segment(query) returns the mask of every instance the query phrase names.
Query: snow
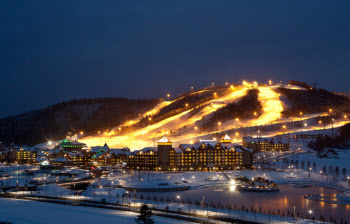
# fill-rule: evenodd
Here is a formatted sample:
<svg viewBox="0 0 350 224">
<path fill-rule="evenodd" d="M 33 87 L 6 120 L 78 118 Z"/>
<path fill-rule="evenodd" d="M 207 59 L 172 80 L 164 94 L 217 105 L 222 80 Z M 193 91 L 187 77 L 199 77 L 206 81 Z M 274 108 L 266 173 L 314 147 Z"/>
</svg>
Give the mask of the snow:
<svg viewBox="0 0 350 224">
<path fill-rule="evenodd" d="M 87 224 L 106 223 L 128 224 L 133 223 L 138 214 L 131 212 L 97 208 L 77 206 L 56 204 L 40 202 L 1 198 L 0 201 L 0 219 L 19 224 L 48 224 L 46 223 L 55 224 L 72 224 L 83 223 Z M 160 217 L 154 217 L 156 223 L 173 224 L 190 223 L 187 222 Z"/>
<path fill-rule="evenodd" d="M 168 138 L 165 136 L 161 138 L 158 142 L 159 143 L 169 143 L 170 142 Z"/>
</svg>

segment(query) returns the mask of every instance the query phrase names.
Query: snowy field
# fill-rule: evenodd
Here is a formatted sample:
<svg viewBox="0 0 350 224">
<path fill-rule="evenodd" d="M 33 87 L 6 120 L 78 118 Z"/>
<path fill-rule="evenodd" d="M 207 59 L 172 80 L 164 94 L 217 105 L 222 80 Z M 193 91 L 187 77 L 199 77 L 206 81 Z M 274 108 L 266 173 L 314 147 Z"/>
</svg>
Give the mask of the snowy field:
<svg viewBox="0 0 350 224">
<path fill-rule="evenodd" d="M 0 198 L 0 219 L 6 221 L 16 224 L 48 224 L 46 223 L 55 224 L 72 224 L 83 223 L 87 224 L 106 223 L 124 224 L 135 223 L 134 220 L 138 214 L 133 212 L 119 211 L 107 209 L 74 206 L 68 205 L 64 205 L 22 200 L 6 199 Z M 160 217 L 154 217 L 156 223 L 172 224 L 191 223 L 177 220 Z"/>
</svg>

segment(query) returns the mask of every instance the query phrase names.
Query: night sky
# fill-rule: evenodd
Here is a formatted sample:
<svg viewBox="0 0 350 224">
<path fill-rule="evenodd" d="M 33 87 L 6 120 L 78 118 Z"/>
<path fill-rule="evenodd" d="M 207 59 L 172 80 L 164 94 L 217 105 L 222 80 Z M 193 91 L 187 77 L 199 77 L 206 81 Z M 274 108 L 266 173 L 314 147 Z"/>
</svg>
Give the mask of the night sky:
<svg viewBox="0 0 350 224">
<path fill-rule="evenodd" d="M 0 118 L 46 107 L 59 102 L 80 98 L 113 97 L 143 98 L 162 97 L 167 93 L 174 95 L 189 90 L 191 86 L 198 88 L 208 86 L 212 83 L 238 82 L 242 79 L 264 81 L 271 79 L 278 81 L 298 80 L 310 83 L 316 82 L 319 87 L 337 91 L 349 91 L 350 77 L 350 1 L 237 1 L 231 0 L 225 1 L 181 0 L 171 1 L 66 1 L 11 0 L 0 2 L 0 102 L 1 106 Z"/>
</svg>

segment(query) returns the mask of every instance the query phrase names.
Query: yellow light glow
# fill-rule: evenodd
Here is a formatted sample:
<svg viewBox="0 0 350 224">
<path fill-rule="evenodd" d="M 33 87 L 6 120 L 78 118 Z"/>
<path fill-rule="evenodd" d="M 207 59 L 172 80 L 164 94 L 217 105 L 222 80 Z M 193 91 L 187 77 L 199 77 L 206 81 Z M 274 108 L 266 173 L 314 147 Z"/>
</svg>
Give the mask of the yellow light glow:
<svg viewBox="0 0 350 224">
<path fill-rule="evenodd" d="M 206 117 L 208 117 L 221 108 L 226 106 L 231 103 L 238 102 L 242 97 L 246 95 L 248 90 L 252 87 L 252 83 L 246 81 L 242 81 L 244 85 L 236 86 L 230 85 L 232 90 L 223 95 L 219 94 L 211 100 L 203 104 L 199 110 L 192 108 L 187 108 L 182 112 L 159 121 L 150 122 L 147 127 L 129 129 L 123 135 L 121 132 L 107 131 L 103 137 L 98 135 L 94 136 L 86 136 L 81 141 L 91 146 L 103 145 L 107 140 L 110 147 L 128 147 L 133 150 L 154 145 L 154 139 L 161 138 L 166 132 L 163 130 L 173 130 L 176 134 L 176 139 L 173 139 L 173 144 L 188 142 L 202 135 L 196 131 L 196 123 Z M 273 86 L 258 86 L 259 93 L 258 98 L 262 106 L 261 114 L 256 111 L 253 115 L 259 115 L 250 120 L 240 120 L 239 124 L 245 127 L 263 125 L 272 123 L 276 121 L 280 118 L 283 119 L 281 113 L 283 110 L 282 102 L 279 98 L 279 94 L 275 92 Z M 153 108 L 142 114 L 137 118 L 126 122 L 113 130 L 121 130 L 120 127 L 128 126 L 131 124 L 136 124 L 144 117 L 148 117 L 153 116 L 163 108 L 178 100 L 182 99 L 184 95 L 172 101 L 163 101 Z M 232 129 L 232 122 L 220 122 L 217 127 L 222 131 Z M 189 94 L 197 94 L 201 92 L 209 92 L 213 90 L 203 89 Z M 235 117 L 231 120 L 237 122 Z M 216 130 L 209 134 L 213 134 L 217 132 Z M 343 122 L 349 122 L 344 119 Z M 181 105 L 188 105 L 186 103 Z M 195 113 L 190 113 L 195 111 Z"/>
<path fill-rule="evenodd" d="M 261 103 L 263 108 L 263 113 L 259 116 L 260 117 L 251 124 L 254 125 L 263 125 L 269 123 L 276 120 L 280 117 L 283 110 L 284 109 L 281 100 L 279 99 L 279 95 L 269 87 L 259 87 L 259 93 L 258 98 Z"/>
</svg>

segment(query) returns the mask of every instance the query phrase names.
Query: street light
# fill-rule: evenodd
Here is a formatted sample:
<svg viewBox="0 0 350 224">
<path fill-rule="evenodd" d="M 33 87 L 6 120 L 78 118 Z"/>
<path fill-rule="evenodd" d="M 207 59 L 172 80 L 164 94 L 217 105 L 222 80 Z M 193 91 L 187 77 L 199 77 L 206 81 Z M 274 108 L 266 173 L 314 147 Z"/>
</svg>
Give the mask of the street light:
<svg viewBox="0 0 350 224">
<path fill-rule="evenodd" d="M 170 94 L 167 94 L 168 100 L 169 101 Z"/>
<path fill-rule="evenodd" d="M 286 125 L 283 125 L 282 127 L 283 131 L 283 136 L 285 133 Z"/>
</svg>

